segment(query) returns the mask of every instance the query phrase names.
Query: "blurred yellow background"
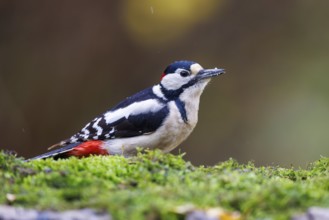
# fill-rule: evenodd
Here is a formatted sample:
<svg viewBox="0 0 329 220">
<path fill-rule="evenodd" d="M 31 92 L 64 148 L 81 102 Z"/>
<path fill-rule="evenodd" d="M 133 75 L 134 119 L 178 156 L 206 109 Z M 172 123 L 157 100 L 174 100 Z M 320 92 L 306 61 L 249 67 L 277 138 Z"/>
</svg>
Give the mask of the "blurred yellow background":
<svg viewBox="0 0 329 220">
<path fill-rule="evenodd" d="M 77 132 L 91 119 L 110 108 L 124 98 L 159 81 L 162 72 L 167 65 L 176 60 L 193 60 L 208 68 L 218 67 L 226 69 L 228 73 L 213 80 L 202 96 L 198 125 L 191 137 L 173 152 L 187 152 L 186 158 L 194 164 L 213 164 L 232 157 L 242 162 L 254 160 L 256 164 L 278 164 L 284 166 L 303 166 L 321 156 L 329 156 L 329 50 L 328 1 L 308 1 L 304 0 L 282 1 L 174 0 L 70 1 L 8 1 L 0 1 L 0 148 L 16 151 L 20 156 L 29 157 L 46 151 L 47 147 Z"/>
</svg>

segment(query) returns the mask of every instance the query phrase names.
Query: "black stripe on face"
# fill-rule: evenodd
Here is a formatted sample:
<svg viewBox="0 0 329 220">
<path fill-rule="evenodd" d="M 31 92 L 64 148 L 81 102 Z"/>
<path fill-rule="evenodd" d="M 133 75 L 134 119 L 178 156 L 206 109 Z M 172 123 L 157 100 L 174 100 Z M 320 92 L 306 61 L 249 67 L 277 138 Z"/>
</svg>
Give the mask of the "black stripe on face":
<svg viewBox="0 0 329 220">
<path fill-rule="evenodd" d="M 160 82 L 160 87 L 161 91 L 164 95 L 167 100 L 168 98 L 168 101 L 174 100 L 178 98 L 184 91 L 186 89 L 196 84 L 199 81 L 195 78 L 194 78 L 189 81 L 189 82 L 185 84 L 180 88 L 176 90 L 170 90 L 166 89 Z"/>
</svg>

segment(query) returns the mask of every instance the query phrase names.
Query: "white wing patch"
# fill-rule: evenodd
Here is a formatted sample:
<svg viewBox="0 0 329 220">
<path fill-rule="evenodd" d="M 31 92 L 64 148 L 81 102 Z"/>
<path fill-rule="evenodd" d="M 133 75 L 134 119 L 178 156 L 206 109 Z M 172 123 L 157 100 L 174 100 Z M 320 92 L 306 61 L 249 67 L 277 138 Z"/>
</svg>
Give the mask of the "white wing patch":
<svg viewBox="0 0 329 220">
<path fill-rule="evenodd" d="M 90 123 L 89 123 L 81 130 L 82 132 L 82 133 L 88 136 L 90 133 L 91 132 L 87 129 L 90 125 Z"/>
<path fill-rule="evenodd" d="M 103 131 L 102 126 L 101 128 L 98 124 L 102 118 L 98 118 L 96 122 L 94 123 L 92 127 L 97 131 L 96 133 L 97 135 L 101 135 Z"/>
<path fill-rule="evenodd" d="M 124 117 L 127 118 L 131 115 L 146 114 L 152 112 L 156 112 L 165 106 L 161 103 L 154 99 L 150 99 L 152 100 L 147 100 L 139 102 L 136 102 L 123 108 L 118 109 L 113 111 L 110 111 L 104 114 L 104 117 L 107 124 L 113 123 L 114 122 Z"/>
</svg>

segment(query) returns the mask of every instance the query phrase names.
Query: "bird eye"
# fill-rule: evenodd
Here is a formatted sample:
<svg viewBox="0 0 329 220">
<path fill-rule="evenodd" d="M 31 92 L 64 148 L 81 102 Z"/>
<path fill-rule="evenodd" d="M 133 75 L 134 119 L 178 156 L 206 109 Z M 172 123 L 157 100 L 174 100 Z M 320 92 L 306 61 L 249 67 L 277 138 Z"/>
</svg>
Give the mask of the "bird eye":
<svg viewBox="0 0 329 220">
<path fill-rule="evenodd" d="M 190 75 L 190 72 L 186 70 L 182 70 L 180 73 L 180 74 L 182 77 L 186 77 Z"/>
</svg>

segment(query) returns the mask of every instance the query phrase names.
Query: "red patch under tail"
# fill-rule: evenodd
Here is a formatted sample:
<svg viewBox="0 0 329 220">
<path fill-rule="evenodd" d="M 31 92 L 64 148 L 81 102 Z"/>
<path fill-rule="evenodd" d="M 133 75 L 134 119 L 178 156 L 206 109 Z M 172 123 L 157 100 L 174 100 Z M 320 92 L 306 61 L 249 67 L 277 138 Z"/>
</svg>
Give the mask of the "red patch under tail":
<svg viewBox="0 0 329 220">
<path fill-rule="evenodd" d="M 71 150 L 66 153 L 67 156 L 86 157 L 92 155 L 108 155 L 110 154 L 106 150 L 101 147 L 102 143 L 102 141 L 86 141 L 88 142 L 84 142 L 75 147 Z"/>
</svg>

